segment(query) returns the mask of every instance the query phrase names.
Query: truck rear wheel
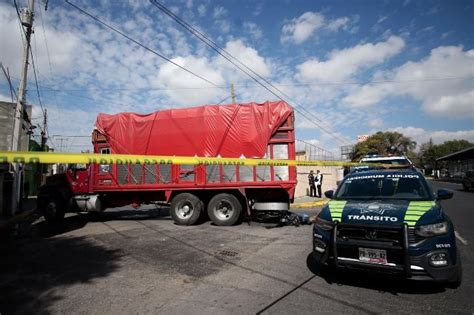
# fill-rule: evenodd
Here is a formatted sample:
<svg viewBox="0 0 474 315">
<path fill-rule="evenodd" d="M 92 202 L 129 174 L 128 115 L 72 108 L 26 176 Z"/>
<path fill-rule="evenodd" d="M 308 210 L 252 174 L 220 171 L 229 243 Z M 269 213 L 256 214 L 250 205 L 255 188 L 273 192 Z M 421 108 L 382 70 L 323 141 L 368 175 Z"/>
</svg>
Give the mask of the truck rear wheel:
<svg viewBox="0 0 474 315">
<path fill-rule="evenodd" d="M 173 198 L 171 202 L 170 209 L 170 213 L 172 217 L 176 224 L 181 225 L 192 225 L 197 222 L 204 207 L 203 203 L 198 197 L 193 194 L 189 193 L 180 193 Z"/>
<path fill-rule="evenodd" d="M 208 214 L 213 223 L 219 226 L 228 226 L 233 225 L 239 220 L 242 210 L 242 205 L 238 199 L 234 195 L 225 193 L 221 193 L 213 197 L 210 201 L 207 208 Z"/>
</svg>

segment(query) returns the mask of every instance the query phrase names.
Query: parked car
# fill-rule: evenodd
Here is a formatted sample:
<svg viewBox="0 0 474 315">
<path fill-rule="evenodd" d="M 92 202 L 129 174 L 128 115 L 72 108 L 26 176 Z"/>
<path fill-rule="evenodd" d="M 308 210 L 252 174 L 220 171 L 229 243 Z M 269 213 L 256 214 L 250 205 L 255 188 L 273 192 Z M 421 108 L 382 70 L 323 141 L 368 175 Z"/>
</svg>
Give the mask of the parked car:
<svg viewBox="0 0 474 315">
<path fill-rule="evenodd" d="M 453 194 L 450 190 L 439 189 L 435 196 L 423 175 L 413 167 L 405 169 L 386 169 L 352 173 L 346 176 L 336 192 L 328 191 L 324 194 L 331 200 L 322 210 L 316 218 L 313 230 L 313 256 L 318 264 L 329 264 L 341 268 L 345 268 L 385 272 L 416 280 L 431 280 L 448 284 L 453 287 L 459 286 L 462 278 L 461 262 L 454 232 L 454 227 L 450 219 L 442 210 L 440 200 L 452 198 Z"/>
<path fill-rule="evenodd" d="M 358 166 L 351 167 L 351 172 L 357 172 L 378 169 L 383 168 L 379 166 L 373 166 L 369 164 L 384 164 L 386 168 L 405 168 L 414 167 L 412 161 L 405 156 L 401 155 L 395 156 L 396 155 L 386 156 L 378 155 L 374 154 L 370 154 L 363 157 L 359 162 L 362 165 Z"/>
</svg>

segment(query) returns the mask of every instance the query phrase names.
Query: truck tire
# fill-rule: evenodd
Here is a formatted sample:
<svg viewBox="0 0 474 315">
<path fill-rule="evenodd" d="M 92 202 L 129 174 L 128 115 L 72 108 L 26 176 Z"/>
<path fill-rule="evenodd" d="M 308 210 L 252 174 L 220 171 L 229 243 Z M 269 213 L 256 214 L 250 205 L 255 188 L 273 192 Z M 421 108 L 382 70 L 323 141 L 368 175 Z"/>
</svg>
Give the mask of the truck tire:
<svg viewBox="0 0 474 315">
<path fill-rule="evenodd" d="M 220 194 L 216 195 L 210 200 L 207 209 L 209 217 L 213 223 L 219 226 L 230 226 L 235 224 L 239 219 L 241 215 L 242 211 L 242 205 L 238 199 L 234 195 L 225 193 Z"/>
<path fill-rule="evenodd" d="M 170 213 L 172 217 L 176 224 L 181 225 L 192 225 L 197 222 L 204 207 L 203 203 L 198 197 L 193 194 L 189 193 L 180 193 L 173 198 L 171 202 L 170 209 Z"/>
<path fill-rule="evenodd" d="M 64 219 L 65 213 L 65 202 L 63 202 L 62 198 L 57 196 L 49 196 L 48 198 L 43 204 L 41 211 L 45 219 L 48 223 L 55 223 L 59 222 Z"/>
</svg>

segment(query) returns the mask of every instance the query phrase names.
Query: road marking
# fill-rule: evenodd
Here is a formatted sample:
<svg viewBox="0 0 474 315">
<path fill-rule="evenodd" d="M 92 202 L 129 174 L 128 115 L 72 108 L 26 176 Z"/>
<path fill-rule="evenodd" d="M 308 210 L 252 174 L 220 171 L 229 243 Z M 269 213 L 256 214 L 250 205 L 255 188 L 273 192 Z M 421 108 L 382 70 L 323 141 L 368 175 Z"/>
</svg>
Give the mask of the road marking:
<svg viewBox="0 0 474 315">
<path fill-rule="evenodd" d="M 455 236 L 462 244 L 467 246 L 468 245 L 468 241 L 462 237 L 461 236 L 457 231 L 453 232 L 455 233 Z"/>
</svg>

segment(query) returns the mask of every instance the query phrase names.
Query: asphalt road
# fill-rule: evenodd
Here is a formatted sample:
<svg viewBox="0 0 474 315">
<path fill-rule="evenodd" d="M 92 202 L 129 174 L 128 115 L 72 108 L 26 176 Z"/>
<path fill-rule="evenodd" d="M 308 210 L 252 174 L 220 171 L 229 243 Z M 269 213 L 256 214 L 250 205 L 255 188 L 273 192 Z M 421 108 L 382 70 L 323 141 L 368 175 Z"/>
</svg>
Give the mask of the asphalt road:
<svg viewBox="0 0 474 315">
<path fill-rule="evenodd" d="M 429 283 L 399 280 L 376 275 L 341 272 L 325 274 L 319 271 L 309 258 L 311 251 L 311 226 L 275 228 L 275 224 L 250 223 L 232 227 L 218 227 L 206 222 L 196 226 L 186 227 L 174 225 L 165 209 L 153 209 L 135 210 L 124 208 L 103 213 L 99 219 L 84 215 L 70 215 L 62 225 L 52 227 L 40 221 L 35 223 L 32 230 L 26 236 L 0 245 L 0 313 L 166 313 L 192 314 L 225 313 L 311 314 L 318 313 L 445 313 L 474 314 L 474 228 L 473 212 L 474 192 L 462 192 L 459 185 L 435 183 L 435 188 L 444 187 L 455 190 L 455 198 L 443 202 L 446 211 L 451 217 L 457 229 L 464 268 L 463 284 L 457 289 L 448 289 Z M 303 210 L 314 215 L 319 208 Z"/>
</svg>

